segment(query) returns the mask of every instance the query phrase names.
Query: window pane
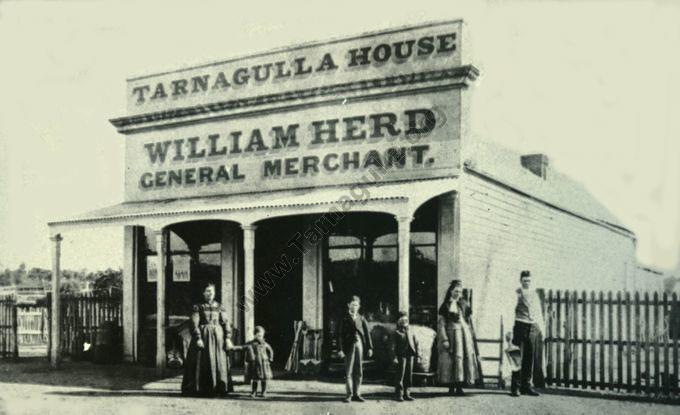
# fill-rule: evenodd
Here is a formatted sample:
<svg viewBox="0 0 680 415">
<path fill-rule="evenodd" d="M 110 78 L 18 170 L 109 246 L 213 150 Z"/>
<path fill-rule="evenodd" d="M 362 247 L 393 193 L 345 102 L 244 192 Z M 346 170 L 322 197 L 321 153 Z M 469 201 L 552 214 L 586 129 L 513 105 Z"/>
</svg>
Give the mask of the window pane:
<svg viewBox="0 0 680 415">
<path fill-rule="evenodd" d="M 200 265 L 205 265 L 218 266 L 218 268 L 221 264 L 221 254 L 219 253 L 200 253 L 199 256 L 199 261 Z M 219 248 L 219 243 L 218 245 L 218 250 Z"/>
<path fill-rule="evenodd" d="M 329 238 L 329 246 L 331 247 L 335 246 L 352 245 L 361 245 L 361 238 L 354 236 L 332 235 Z"/>
<path fill-rule="evenodd" d="M 376 262 L 392 262 L 397 261 L 398 255 L 398 251 L 396 247 L 378 247 L 373 249 L 373 260 Z"/>
<path fill-rule="evenodd" d="M 396 233 L 392 233 L 390 234 L 382 235 L 375 239 L 374 244 L 375 245 L 396 245 L 398 242 L 398 237 Z"/>
<path fill-rule="evenodd" d="M 190 249 L 189 248 L 185 241 L 180 237 L 173 231 L 169 231 L 170 245 L 170 250 L 171 252 L 178 251 L 187 251 Z"/>
<path fill-rule="evenodd" d="M 144 238 L 143 242 L 145 245 L 141 248 L 143 248 L 143 252 L 156 252 L 156 247 L 155 236 L 153 231 L 151 228 L 145 227 L 144 230 Z"/>
<path fill-rule="evenodd" d="M 353 260 L 357 260 L 361 258 L 361 248 L 340 248 L 338 249 L 329 249 L 329 257 L 331 261 L 340 261 Z"/>
<path fill-rule="evenodd" d="M 217 242 L 218 243 L 214 243 L 203 245 L 200 248 L 201 253 L 202 252 L 211 251 L 221 251 L 221 243 Z"/>
<path fill-rule="evenodd" d="M 436 244 L 436 232 L 411 232 L 410 236 L 411 244 Z"/>
</svg>

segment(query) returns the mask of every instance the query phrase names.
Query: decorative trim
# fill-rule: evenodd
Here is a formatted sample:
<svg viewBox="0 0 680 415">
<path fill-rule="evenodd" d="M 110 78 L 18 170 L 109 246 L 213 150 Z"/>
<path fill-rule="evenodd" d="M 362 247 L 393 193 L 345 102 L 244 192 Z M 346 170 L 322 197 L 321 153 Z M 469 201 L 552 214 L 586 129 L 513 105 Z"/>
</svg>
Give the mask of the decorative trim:
<svg viewBox="0 0 680 415">
<path fill-rule="evenodd" d="M 466 87 L 470 81 L 474 81 L 479 76 L 479 70 L 470 64 L 458 67 L 440 70 L 391 76 L 382 78 L 363 80 L 346 83 L 251 97 L 189 107 L 180 108 L 156 112 L 110 119 L 110 122 L 122 133 L 130 132 L 127 128 L 157 122 L 166 121 L 196 116 L 248 108 L 255 108 L 273 104 L 288 103 L 319 97 L 332 96 L 391 87 L 407 86 L 431 82 L 456 80 L 453 86 Z"/>
<path fill-rule="evenodd" d="M 132 213 L 81 219 L 71 219 L 59 221 L 48 222 L 48 226 L 54 226 L 70 224 L 97 223 L 137 218 L 160 217 L 188 214 L 206 214 L 263 209 L 290 208 L 308 206 L 331 205 L 341 202 L 335 200 L 333 201 L 316 202 L 304 203 L 276 204 L 256 206 L 236 207 L 227 207 L 207 209 L 186 209 L 173 211 L 155 212 Z M 366 200 L 378 201 L 401 200 L 408 200 L 408 197 L 402 196 L 394 196 L 392 197 L 384 197 L 372 198 Z M 367 201 L 365 200 L 359 201 L 352 201 L 353 204 L 362 205 Z"/>
</svg>

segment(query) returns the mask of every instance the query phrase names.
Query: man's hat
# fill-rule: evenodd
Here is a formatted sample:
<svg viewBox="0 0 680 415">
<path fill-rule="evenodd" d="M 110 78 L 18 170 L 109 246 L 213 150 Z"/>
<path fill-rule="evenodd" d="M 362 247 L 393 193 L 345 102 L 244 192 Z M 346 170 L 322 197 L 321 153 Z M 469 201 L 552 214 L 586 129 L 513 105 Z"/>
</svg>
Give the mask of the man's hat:
<svg viewBox="0 0 680 415">
<path fill-rule="evenodd" d="M 525 270 L 521 271 L 520 279 L 521 278 L 526 277 L 530 277 L 531 275 L 530 271 L 528 270 Z"/>
</svg>

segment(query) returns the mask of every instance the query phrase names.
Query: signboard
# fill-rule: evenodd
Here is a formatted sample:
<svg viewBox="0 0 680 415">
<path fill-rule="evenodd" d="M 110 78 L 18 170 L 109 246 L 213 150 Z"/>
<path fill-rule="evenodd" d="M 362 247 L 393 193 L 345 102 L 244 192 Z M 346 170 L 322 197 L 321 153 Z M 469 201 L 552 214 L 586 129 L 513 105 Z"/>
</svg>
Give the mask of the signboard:
<svg viewBox="0 0 680 415">
<path fill-rule="evenodd" d="M 191 257 L 188 255 L 172 255 L 173 273 L 173 282 L 190 282 L 190 267 Z"/>
<path fill-rule="evenodd" d="M 156 257 L 152 257 L 150 256 L 148 257 L 147 258 L 146 264 L 147 278 L 147 282 L 156 282 L 157 280 L 158 274 L 156 261 Z"/>
<path fill-rule="evenodd" d="M 441 92 L 422 93 L 405 97 L 397 96 L 377 100 L 355 101 L 346 104 L 271 113 L 257 117 L 197 123 L 166 129 L 141 132 L 128 137 L 126 145 L 126 200 L 133 201 L 230 194 L 356 183 L 367 180 L 361 177 L 371 173 L 373 182 L 384 182 L 455 176 L 460 169 L 460 89 Z"/>
<path fill-rule="evenodd" d="M 463 32 L 462 20 L 427 24 L 323 42 L 312 43 L 191 68 L 129 79 L 127 83 L 128 115 L 152 113 L 170 109 L 184 108 L 257 96 L 270 96 L 292 91 L 311 90 L 324 86 L 368 82 L 390 76 L 410 74 L 453 68 L 462 65 L 461 48 Z"/>
</svg>

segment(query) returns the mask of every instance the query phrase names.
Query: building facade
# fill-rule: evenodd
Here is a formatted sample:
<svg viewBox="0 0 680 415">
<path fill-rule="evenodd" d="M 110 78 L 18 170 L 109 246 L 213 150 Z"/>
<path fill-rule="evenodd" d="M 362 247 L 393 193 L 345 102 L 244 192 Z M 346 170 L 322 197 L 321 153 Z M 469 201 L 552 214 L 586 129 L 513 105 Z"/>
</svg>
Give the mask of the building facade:
<svg viewBox="0 0 680 415">
<path fill-rule="evenodd" d="M 323 332 L 326 357 L 332 353 L 335 325 L 350 295 L 361 295 L 363 312 L 374 325 L 391 325 L 398 311 L 408 311 L 414 324 L 435 325 L 437 308 L 451 280 L 459 277 L 474 293 L 475 320 L 481 332 L 497 332 L 499 316 L 505 313 L 498 301 L 515 287 L 520 269 L 533 269 L 541 287 L 596 288 L 601 282 L 624 289 L 633 271 L 635 236 L 612 218 L 588 193 L 550 169 L 544 156 L 522 157 L 473 139 L 468 129 L 469 88 L 479 73 L 466 59 L 465 27 L 461 21 L 447 21 L 365 34 L 360 36 L 303 45 L 175 71 L 132 78 L 127 81 L 128 114 L 110 121 L 126 141 L 125 199 L 123 203 L 49 224 L 53 242 L 53 290 L 58 290 L 62 233 L 79 227 L 114 226 L 124 228 L 124 351 L 128 360 L 153 362 L 160 373 L 164 371 L 172 330 L 184 322 L 206 283 L 214 283 L 239 341 L 250 340 L 255 324 L 263 325 L 274 348 L 286 353 L 293 341 L 293 321 L 304 320 L 309 328 Z M 59 355 L 56 349 L 52 353 L 55 365 Z"/>
</svg>

